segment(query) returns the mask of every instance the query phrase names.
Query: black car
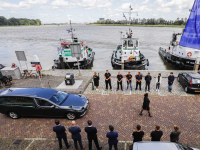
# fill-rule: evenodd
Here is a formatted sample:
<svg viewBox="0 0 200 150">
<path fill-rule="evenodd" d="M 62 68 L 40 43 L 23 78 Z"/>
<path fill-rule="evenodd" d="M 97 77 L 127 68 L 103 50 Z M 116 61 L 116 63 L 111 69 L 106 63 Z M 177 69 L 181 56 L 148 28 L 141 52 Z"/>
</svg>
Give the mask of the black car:
<svg viewBox="0 0 200 150">
<path fill-rule="evenodd" d="M 196 73 L 187 73 L 183 72 L 185 73 L 179 73 L 178 76 L 177 80 L 178 80 L 185 90 L 185 92 L 191 92 L 200 93 L 200 74 Z"/>
<path fill-rule="evenodd" d="M 20 117 L 21 116 L 32 116 L 53 117 L 66 117 L 71 120 L 75 119 L 75 118 L 84 116 L 87 111 L 89 107 L 89 102 L 87 98 L 86 97 L 82 95 L 72 94 L 55 90 L 56 89 L 36 88 L 9 88 L 0 92 L 0 113 L 6 114 L 10 116 L 11 118 L 16 119 Z"/>
</svg>

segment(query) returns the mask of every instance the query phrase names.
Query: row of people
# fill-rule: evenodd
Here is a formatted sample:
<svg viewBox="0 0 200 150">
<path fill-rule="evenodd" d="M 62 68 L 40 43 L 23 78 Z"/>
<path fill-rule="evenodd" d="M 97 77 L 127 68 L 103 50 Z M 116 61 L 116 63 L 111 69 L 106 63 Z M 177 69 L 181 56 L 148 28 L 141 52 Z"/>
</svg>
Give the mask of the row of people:
<svg viewBox="0 0 200 150">
<path fill-rule="evenodd" d="M 108 85 L 110 86 L 110 90 L 112 91 L 111 78 L 111 74 L 110 74 L 107 69 L 106 72 L 104 76 L 105 80 L 106 88 L 105 90 L 108 90 Z M 148 90 L 150 93 L 150 85 L 152 78 L 149 72 L 145 77 L 145 83 L 146 81 L 145 90 L 146 91 Z M 137 72 L 139 73 L 135 76 L 136 80 L 136 86 L 135 90 L 137 90 L 139 85 L 139 90 L 141 90 L 141 88 L 142 76 L 140 72 Z M 170 92 L 172 91 L 172 87 L 174 80 L 173 72 L 172 71 L 168 77 L 168 91 Z M 117 91 L 119 90 L 119 86 L 120 86 L 122 91 L 123 91 L 122 83 L 123 77 L 120 72 L 118 72 L 117 79 Z M 128 90 L 130 86 L 131 91 L 132 89 L 132 76 L 130 72 L 128 72 L 128 74 L 126 76 L 127 83 L 127 87 L 126 90 Z M 161 74 L 160 72 L 156 78 L 156 91 L 159 91 L 161 82 L 162 80 Z M 95 71 L 93 78 L 94 82 L 94 86 L 96 86 L 96 90 L 98 90 L 99 84 L 99 79 L 100 79 L 96 72 Z"/>
<path fill-rule="evenodd" d="M 90 120 L 87 121 L 88 125 L 89 126 L 85 127 L 85 132 L 87 133 L 88 143 L 89 150 L 92 150 L 92 140 L 95 143 L 97 150 L 101 150 L 103 148 L 99 146 L 99 144 L 97 136 L 97 128 L 92 126 L 92 121 Z M 68 150 L 71 146 L 72 145 L 68 144 L 66 133 L 66 130 L 64 126 L 61 126 L 59 120 L 55 120 L 55 122 L 56 126 L 53 127 L 53 131 L 57 133 L 56 134 L 58 139 L 60 149 L 62 149 L 62 139 L 63 139 Z M 76 126 L 76 122 L 74 121 L 72 121 L 72 126 L 68 128 L 69 132 L 71 132 L 73 141 L 74 141 L 74 145 L 76 150 L 78 149 L 77 142 L 79 142 L 79 147 L 80 145 L 81 150 L 84 150 L 85 149 L 85 145 L 82 144 L 81 133 L 80 135 L 81 130 L 80 127 Z M 109 131 L 111 132 L 107 132 L 106 137 L 108 138 L 109 150 L 111 150 L 114 145 L 115 150 L 118 150 L 118 145 L 117 147 L 118 141 L 118 132 L 116 132 L 114 131 L 114 127 L 111 125 L 109 125 Z M 133 139 L 133 143 L 136 142 L 142 141 L 145 134 L 144 131 L 141 130 L 141 126 L 139 125 L 136 126 L 136 132 L 135 130 L 132 134 Z M 159 125 L 155 125 L 155 130 L 151 132 L 150 137 L 151 137 L 151 141 L 160 141 L 162 136 L 163 136 L 163 132 L 160 130 L 160 126 Z M 170 141 L 173 142 L 178 142 L 179 140 L 179 136 L 181 132 L 179 131 L 179 127 L 176 125 L 174 125 L 174 131 L 171 132 L 170 137 Z M 132 147 L 132 146 L 133 145 L 129 146 Z"/>
</svg>

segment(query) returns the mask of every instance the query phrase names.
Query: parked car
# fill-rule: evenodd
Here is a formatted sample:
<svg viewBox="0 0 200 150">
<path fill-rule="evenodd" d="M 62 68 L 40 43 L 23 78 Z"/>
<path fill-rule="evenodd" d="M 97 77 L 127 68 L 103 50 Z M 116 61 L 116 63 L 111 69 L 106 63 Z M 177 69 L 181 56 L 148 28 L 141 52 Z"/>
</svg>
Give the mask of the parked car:
<svg viewBox="0 0 200 150">
<path fill-rule="evenodd" d="M 160 142 L 152 141 L 144 141 L 140 142 L 135 142 L 133 145 L 133 150 L 199 150 L 199 149 L 186 146 L 184 146 L 180 143 L 168 142 L 164 142 L 158 141 Z"/>
<path fill-rule="evenodd" d="M 200 93 L 200 74 L 196 73 L 187 73 L 183 72 L 185 73 L 179 73 L 178 76 L 177 80 L 178 80 L 183 87 L 186 93 L 187 92 L 193 92 Z"/>
<path fill-rule="evenodd" d="M 20 117 L 21 116 L 32 116 L 53 117 L 66 117 L 71 120 L 75 119 L 75 118 L 84 116 L 86 113 L 89 107 L 89 101 L 86 96 L 74 94 L 58 91 L 54 89 L 40 88 L 9 88 L 0 92 L 0 113 L 6 114 L 10 117 L 14 119 L 16 119 Z"/>
</svg>

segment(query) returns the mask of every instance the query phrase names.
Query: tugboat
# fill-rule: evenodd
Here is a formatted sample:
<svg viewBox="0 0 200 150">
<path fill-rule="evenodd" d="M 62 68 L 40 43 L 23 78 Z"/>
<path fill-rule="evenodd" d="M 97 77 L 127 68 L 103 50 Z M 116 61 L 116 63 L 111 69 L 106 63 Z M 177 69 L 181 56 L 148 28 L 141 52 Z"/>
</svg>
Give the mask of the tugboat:
<svg viewBox="0 0 200 150">
<path fill-rule="evenodd" d="M 172 38 L 172 40 L 171 40 L 168 48 L 166 49 L 160 47 L 159 50 L 159 54 L 164 61 L 168 63 L 172 66 L 177 69 L 184 70 L 192 70 L 194 69 L 195 61 L 200 58 L 200 43 L 199 32 L 200 24 L 199 26 L 200 18 L 198 17 L 197 16 L 197 12 L 200 7 L 200 5 L 198 5 L 199 1 L 200 0 L 195 0 L 193 7 L 191 11 L 190 16 L 184 30 L 183 29 L 183 33 L 173 33 Z M 180 42 L 177 41 L 177 36 L 182 34 Z"/>
<path fill-rule="evenodd" d="M 139 46 L 139 38 L 133 38 L 132 35 L 132 31 L 130 28 L 130 22 L 131 18 L 129 15 L 129 28 L 129 32 L 126 33 L 126 38 L 121 38 L 121 42 L 122 44 L 117 46 L 115 50 L 112 54 L 111 61 L 112 67 L 116 69 L 125 69 L 138 70 L 144 70 L 146 65 L 149 66 L 149 62 L 141 52 L 140 53 Z M 130 4 L 130 10 L 129 14 L 130 16 L 131 15 L 131 11 L 132 9 Z M 124 16 L 125 18 L 125 15 Z"/>
<path fill-rule="evenodd" d="M 72 28 L 71 24 L 71 20 L 70 22 L 70 29 L 66 31 L 68 31 L 68 33 L 71 33 L 71 39 L 67 40 L 65 40 L 61 39 L 61 47 L 58 47 L 58 54 L 57 56 L 58 58 L 54 60 L 54 66 L 52 66 L 52 70 L 53 68 L 60 69 L 78 69 L 78 64 L 80 68 L 81 69 L 87 69 L 91 68 L 91 67 L 93 63 L 95 52 L 92 51 L 92 49 L 85 45 L 84 44 L 83 42 L 79 42 L 78 39 L 79 38 L 74 37 L 73 31 L 76 31 Z M 82 57 L 76 58 L 77 57 L 72 57 L 71 48 L 71 46 L 69 46 L 73 44 L 80 44 Z"/>
</svg>

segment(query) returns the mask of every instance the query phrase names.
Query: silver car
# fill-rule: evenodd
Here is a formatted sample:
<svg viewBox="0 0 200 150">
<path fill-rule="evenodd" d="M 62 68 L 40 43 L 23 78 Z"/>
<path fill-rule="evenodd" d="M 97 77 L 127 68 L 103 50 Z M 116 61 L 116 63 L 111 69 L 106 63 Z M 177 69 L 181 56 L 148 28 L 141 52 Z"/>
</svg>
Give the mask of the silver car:
<svg viewBox="0 0 200 150">
<path fill-rule="evenodd" d="M 167 142 L 163 142 L 147 141 L 143 141 L 141 142 L 135 142 L 133 145 L 133 150 L 198 150 L 200 149 L 189 147 L 183 146 L 183 145 L 179 143 Z"/>
</svg>

